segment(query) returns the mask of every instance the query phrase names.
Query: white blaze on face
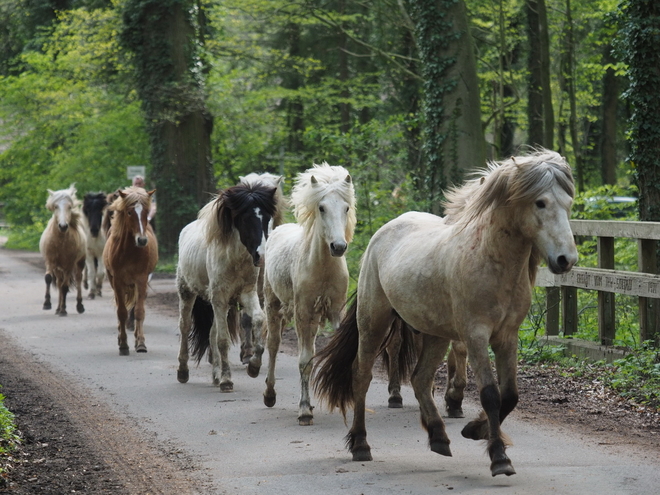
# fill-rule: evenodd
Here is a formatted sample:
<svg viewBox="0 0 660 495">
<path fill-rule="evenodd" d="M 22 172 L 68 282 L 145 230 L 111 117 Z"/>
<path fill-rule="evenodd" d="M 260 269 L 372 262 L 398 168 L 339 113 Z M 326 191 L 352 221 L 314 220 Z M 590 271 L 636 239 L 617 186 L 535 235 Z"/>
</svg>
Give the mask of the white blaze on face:
<svg viewBox="0 0 660 495">
<path fill-rule="evenodd" d="M 66 199 L 62 198 L 58 203 L 57 211 L 58 213 L 58 225 L 63 228 L 68 225 L 67 218 L 67 213 L 68 203 Z"/>
<path fill-rule="evenodd" d="M 257 252 L 261 258 L 264 256 L 266 239 L 265 236 L 265 232 L 266 231 L 262 230 L 262 237 L 261 242 L 258 248 L 257 247 Z M 261 223 L 263 229 L 263 215 L 261 214 L 260 207 L 259 209 L 258 207 L 254 209 L 255 215 L 259 220 Z"/>
<path fill-rule="evenodd" d="M 144 226 L 142 222 L 142 216 L 143 206 L 139 203 L 138 203 L 135 208 L 135 213 L 137 216 L 140 229 L 140 232 L 141 236 L 145 236 L 144 229 L 145 231 Z"/>
</svg>

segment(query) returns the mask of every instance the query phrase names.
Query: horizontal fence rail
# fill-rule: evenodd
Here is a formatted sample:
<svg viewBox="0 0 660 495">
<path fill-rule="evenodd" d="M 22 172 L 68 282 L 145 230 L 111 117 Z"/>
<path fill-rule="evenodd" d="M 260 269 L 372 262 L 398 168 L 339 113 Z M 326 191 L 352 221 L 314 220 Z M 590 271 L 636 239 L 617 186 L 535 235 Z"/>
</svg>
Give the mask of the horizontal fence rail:
<svg viewBox="0 0 660 495">
<path fill-rule="evenodd" d="M 563 333 L 566 337 L 576 332 L 578 323 L 577 289 L 598 291 L 598 309 L 599 339 L 602 345 L 611 345 L 615 337 L 615 294 L 622 294 L 639 297 L 640 341 L 656 338 L 660 335 L 660 331 L 658 319 L 660 303 L 660 275 L 657 275 L 657 242 L 660 238 L 660 222 L 605 221 L 589 220 L 571 220 L 571 227 L 574 235 L 597 237 L 598 268 L 575 267 L 568 274 L 554 275 L 546 267 L 540 268 L 535 285 L 546 288 L 546 335 L 551 336 L 559 335 L 560 311 L 561 307 Z M 614 270 L 614 238 L 630 238 L 637 239 L 639 272 Z"/>
</svg>

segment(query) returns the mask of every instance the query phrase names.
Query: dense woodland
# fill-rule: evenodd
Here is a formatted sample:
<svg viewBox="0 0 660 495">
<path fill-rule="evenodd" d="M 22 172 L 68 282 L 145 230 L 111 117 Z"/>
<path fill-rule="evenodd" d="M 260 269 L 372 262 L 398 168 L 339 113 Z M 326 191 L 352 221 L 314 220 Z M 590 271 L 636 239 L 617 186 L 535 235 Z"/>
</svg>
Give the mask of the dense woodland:
<svg viewBox="0 0 660 495">
<path fill-rule="evenodd" d="M 404 0 L 351 1 L 280 0 L 3 0 L 0 4 L 0 200 L 15 243 L 34 247 L 46 221 L 46 188 L 59 189 L 75 183 L 79 192 L 110 191 L 128 184 L 126 166 L 146 165 L 148 187 L 158 187 L 159 240 L 163 257 L 174 256 L 179 231 L 217 189 L 234 184 L 244 173 L 268 171 L 285 175 L 287 193 L 297 173 L 322 160 L 349 168 L 359 194 L 358 233 L 353 249 L 355 260 L 378 226 L 403 211 L 417 209 L 441 213 L 442 191 L 491 159 L 500 159 L 537 145 L 558 150 L 570 160 L 581 195 L 638 195 L 640 219 L 660 221 L 660 3 L 653 0 Z"/>
</svg>

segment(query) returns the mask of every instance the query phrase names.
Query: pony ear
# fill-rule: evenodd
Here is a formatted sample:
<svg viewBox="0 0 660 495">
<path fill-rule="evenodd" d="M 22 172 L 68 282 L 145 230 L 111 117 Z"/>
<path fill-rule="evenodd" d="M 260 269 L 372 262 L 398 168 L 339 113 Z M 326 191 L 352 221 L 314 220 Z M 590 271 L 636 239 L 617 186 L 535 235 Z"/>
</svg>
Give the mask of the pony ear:
<svg viewBox="0 0 660 495">
<path fill-rule="evenodd" d="M 154 189 L 152 190 L 147 192 L 147 194 L 151 197 L 156 191 L 156 189 Z"/>
<path fill-rule="evenodd" d="M 345 179 L 345 182 L 350 183 L 348 184 L 352 183 L 352 179 L 350 175 L 351 174 L 348 174 Z"/>
<path fill-rule="evenodd" d="M 313 186 L 317 186 L 318 184 L 318 182 L 316 178 L 312 174 L 311 179 L 311 183 Z"/>
<path fill-rule="evenodd" d="M 51 196 L 54 194 L 54 191 L 50 189 L 47 189 L 48 194 Z"/>
<path fill-rule="evenodd" d="M 124 198 L 128 195 L 122 190 L 118 190 L 117 192 L 121 198 Z"/>
</svg>

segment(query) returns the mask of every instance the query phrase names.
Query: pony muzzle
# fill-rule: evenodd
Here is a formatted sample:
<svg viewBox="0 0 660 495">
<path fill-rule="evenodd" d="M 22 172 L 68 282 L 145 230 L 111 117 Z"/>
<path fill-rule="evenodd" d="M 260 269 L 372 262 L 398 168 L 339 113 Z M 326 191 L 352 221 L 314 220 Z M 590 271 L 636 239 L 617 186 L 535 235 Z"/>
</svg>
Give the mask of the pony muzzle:
<svg viewBox="0 0 660 495">
<path fill-rule="evenodd" d="M 330 247 L 331 255 L 334 257 L 340 257 L 344 255 L 346 251 L 348 246 L 346 242 L 332 242 L 331 244 L 330 242 Z"/>
<path fill-rule="evenodd" d="M 146 246 L 148 242 L 148 238 L 145 236 L 136 236 L 135 240 L 137 248 L 138 247 L 144 247 Z"/>
<path fill-rule="evenodd" d="M 548 258 L 548 266 L 551 272 L 558 275 L 566 273 L 570 271 L 577 261 L 577 256 L 570 256 L 561 255 L 555 258 Z"/>
<path fill-rule="evenodd" d="M 69 226 L 68 223 L 64 223 L 66 224 L 58 224 L 59 231 L 62 233 L 66 232 L 67 231 Z"/>
</svg>

